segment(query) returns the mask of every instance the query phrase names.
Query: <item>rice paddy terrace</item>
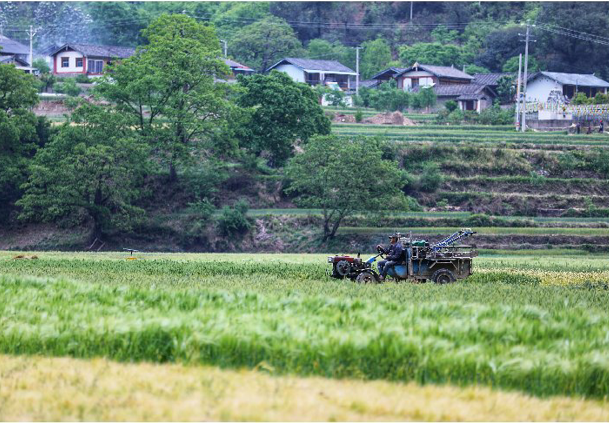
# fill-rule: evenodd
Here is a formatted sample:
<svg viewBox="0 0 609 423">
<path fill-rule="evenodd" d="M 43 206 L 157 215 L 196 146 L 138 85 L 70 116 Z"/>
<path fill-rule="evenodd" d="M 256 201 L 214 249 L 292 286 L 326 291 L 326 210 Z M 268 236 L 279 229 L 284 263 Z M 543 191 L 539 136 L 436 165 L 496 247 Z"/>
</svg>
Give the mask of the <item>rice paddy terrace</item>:
<svg viewBox="0 0 609 423">
<path fill-rule="evenodd" d="M 391 151 L 387 152 L 409 173 L 411 180 L 406 190 L 428 213 L 419 219 L 389 222 L 387 228 L 439 226 L 457 226 L 468 223 L 461 213 L 470 213 L 469 225 L 479 227 L 501 226 L 520 227 L 520 230 L 506 229 L 492 233 L 486 228 L 482 233 L 481 243 L 486 248 L 513 248 L 529 247 L 538 248 L 592 245 L 607 248 L 609 240 L 603 232 L 594 229 L 606 227 L 609 221 L 609 137 L 605 134 L 575 135 L 564 132 L 535 132 L 519 133 L 509 126 L 460 125 L 454 126 L 429 123 L 411 126 L 370 125 L 335 123 L 332 131 L 339 136 L 378 136 L 390 141 Z M 365 233 L 368 229 L 343 228 L 343 233 Z M 472 218 L 474 214 L 498 217 L 493 221 Z M 446 212 L 453 212 L 454 223 L 448 222 Z M 522 227 L 537 227 L 535 230 Z"/>
<path fill-rule="evenodd" d="M 37 259 L 13 258 L 18 253 L 0 252 L 0 401 L 1 420 L 121 419 L 238 420 L 406 420 L 607 420 L 609 416 L 609 314 L 607 310 L 609 271 L 605 256 L 533 255 L 513 256 L 505 252 L 475 260 L 475 275 L 462 282 L 449 285 L 394 283 L 363 285 L 331 279 L 325 275 L 326 255 L 202 254 L 139 254 L 136 261 L 121 253 L 38 253 Z"/>
</svg>

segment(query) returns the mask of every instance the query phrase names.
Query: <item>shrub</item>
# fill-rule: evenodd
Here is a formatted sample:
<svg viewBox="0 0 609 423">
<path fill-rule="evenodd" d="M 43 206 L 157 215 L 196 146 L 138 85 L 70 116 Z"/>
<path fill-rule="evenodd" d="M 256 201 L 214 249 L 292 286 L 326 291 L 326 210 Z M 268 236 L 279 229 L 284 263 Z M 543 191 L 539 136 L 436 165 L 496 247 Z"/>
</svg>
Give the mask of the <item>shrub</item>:
<svg viewBox="0 0 609 423">
<path fill-rule="evenodd" d="M 359 123 L 363 120 L 363 111 L 362 113 L 361 109 L 357 109 L 357 110 L 354 117 L 356 122 Z"/>
<path fill-rule="evenodd" d="M 447 120 L 452 124 L 457 125 L 461 123 L 464 119 L 464 115 L 462 111 L 460 110 L 455 110 L 448 115 Z"/>
<path fill-rule="evenodd" d="M 71 78 L 66 78 L 61 82 L 55 84 L 55 91 L 59 93 L 67 94 L 69 96 L 74 97 L 78 96 L 81 92 L 81 88 L 76 85 L 76 81 Z"/>
<path fill-rule="evenodd" d="M 75 78 L 75 82 L 80 83 L 89 83 L 90 81 L 90 80 L 86 74 L 80 74 Z"/>
<path fill-rule="evenodd" d="M 246 214 L 249 207 L 246 201 L 240 200 L 231 208 L 227 206 L 223 207 L 222 212 L 218 220 L 218 228 L 221 234 L 227 236 L 241 235 L 249 231 L 251 224 L 247 218 Z"/>
<path fill-rule="evenodd" d="M 424 165 L 422 174 L 420 175 L 416 188 L 421 191 L 430 193 L 436 191 L 444 180 L 440 172 L 437 163 L 429 162 Z"/>
<path fill-rule="evenodd" d="M 455 101 L 453 100 L 450 100 L 446 101 L 445 105 L 446 111 L 447 109 L 449 113 L 454 111 L 457 109 L 458 105 L 459 104 Z"/>
</svg>

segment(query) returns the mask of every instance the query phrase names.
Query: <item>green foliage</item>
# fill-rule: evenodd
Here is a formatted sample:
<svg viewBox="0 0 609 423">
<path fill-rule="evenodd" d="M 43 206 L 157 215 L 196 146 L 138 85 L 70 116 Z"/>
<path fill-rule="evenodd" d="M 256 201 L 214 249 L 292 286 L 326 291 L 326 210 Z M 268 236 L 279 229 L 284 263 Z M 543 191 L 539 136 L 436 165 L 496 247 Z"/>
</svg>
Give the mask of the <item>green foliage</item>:
<svg viewBox="0 0 609 423">
<path fill-rule="evenodd" d="M 604 94 L 599 92 L 599 93 L 596 94 L 594 98 L 594 104 L 609 104 L 609 94 Z"/>
<path fill-rule="evenodd" d="M 244 27 L 238 31 L 233 40 L 231 48 L 237 59 L 260 72 L 266 72 L 268 68 L 284 57 L 297 56 L 302 52 L 302 46 L 299 40 L 295 37 L 294 32 L 288 23 L 282 19 L 273 16 L 269 16 L 259 21 Z"/>
<path fill-rule="evenodd" d="M 75 82 L 80 83 L 86 84 L 87 83 L 91 83 L 90 79 L 89 78 L 86 74 L 81 74 L 77 76 L 76 75 Z"/>
<path fill-rule="evenodd" d="M 242 107 L 252 108 L 252 112 L 248 121 L 243 124 L 243 145 L 258 156 L 264 151 L 270 152 L 272 165 L 282 165 L 293 153 L 293 145 L 298 140 L 305 142 L 315 134 L 330 134 L 330 122 L 319 105 L 316 93 L 307 85 L 293 81 L 289 76 L 282 72 L 274 71 L 267 75 L 255 75 L 247 77 L 239 77 L 239 83 L 245 89 L 236 102 Z"/>
<path fill-rule="evenodd" d="M 387 66 L 392 60 L 391 50 L 388 44 L 384 39 L 380 37 L 372 41 L 367 41 L 361 44 L 362 50 L 361 57 L 360 72 L 363 79 L 369 78 L 373 75 L 386 68 Z"/>
<path fill-rule="evenodd" d="M 403 111 L 408 108 L 411 103 L 413 95 L 403 90 L 398 89 L 394 80 L 382 83 L 377 90 L 364 90 L 362 94 L 365 103 L 379 111 Z"/>
<path fill-rule="evenodd" d="M 581 105 L 594 104 L 594 99 L 592 98 L 588 98 L 586 94 L 583 92 L 578 92 L 576 96 L 572 99 L 572 104 L 577 105 Z"/>
<path fill-rule="evenodd" d="M 443 25 L 438 25 L 435 29 L 431 31 L 431 36 L 434 41 L 443 44 L 451 43 L 456 41 L 459 36 L 459 32 L 455 30 L 449 30 Z"/>
<path fill-rule="evenodd" d="M 38 101 L 34 78 L 11 65 L 0 65 L 0 221 L 5 221 L 10 205 L 21 196 L 20 186 L 25 180 L 28 160 L 35 152 L 38 146 L 45 141 L 44 137 L 46 128 L 43 124 L 44 120 L 38 120 L 30 110 Z"/>
<path fill-rule="evenodd" d="M 507 72 L 518 73 L 519 56 L 513 56 L 506 61 L 502 68 L 502 72 Z M 529 55 L 528 62 L 528 74 L 539 71 L 540 67 L 535 57 Z M 522 64 L 522 68 L 521 70 L 524 75 L 524 57 L 523 55 Z"/>
<path fill-rule="evenodd" d="M 490 73 L 490 70 L 484 67 L 476 65 L 471 64 L 466 66 L 465 67 L 465 73 L 469 74 L 469 75 Z"/>
<path fill-rule="evenodd" d="M 452 100 L 449 100 L 445 102 L 445 109 L 450 113 L 454 111 L 458 108 L 458 104 L 456 101 Z"/>
<path fill-rule="evenodd" d="M 64 78 L 59 82 L 55 83 L 54 88 L 56 92 L 65 94 L 71 97 L 77 97 L 82 91 L 80 87 L 76 85 L 75 79 L 71 78 Z"/>
<path fill-rule="evenodd" d="M 438 42 L 432 43 L 418 43 L 411 45 L 404 45 L 399 47 L 399 54 L 400 62 L 405 66 L 411 66 L 417 62 L 421 64 L 429 64 L 447 66 L 455 65 L 454 66 L 460 67 L 464 64 L 461 58 L 461 50 L 458 46 L 451 44 L 442 44 Z"/>
<path fill-rule="evenodd" d="M 509 109 L 505 110 L 501 109 L 498 103 L 496 103 L 491 107 L 487 108 L 481 111 L 477 120 L 478 123 L 486 125 L 507 125 L 513 122 L 514 118 L 514 109 Z"/>
<path fill-rule="evenodd" d="M 357 123 L 361 123 L 363 119 L 364 116 L 362 110 L 358 108 L 355 114 L 355 120 Z"/>
<path fill-rule="evenodd" d="M 326 95 L 326 100 L 333 106 L 337 107 L 345 106 L 344 100 L 345 98 L 345 93 L 341 90 L 330 89 Z"/>
<path fill-rule="evenodd" d="M 251 225 L 246 215 L 249 208 L 248 203 L 244 200 L 240 200 L 231 208 L 227 206 L 223 207 L 222 212 L 217 221 L 219 231 L 222 235 L 231 236 L 243 235 L 250 229 Z"/>
<path fill-rule="evenodd" d="M 159 161 L 169 168 L 170 181 L 177 180 L 177 167 L 190 165 L 197 152 L 216 140 L 214 136 L 230 114 L 232 106 L 229 101 L 231 90 L 229 84 L 216 84 L 214 78 L 222 78 L 230 71 L 220 58 L 220 45 L 213 29 L 198 22 L 194 19 L 183 15 L 163 15 L 152 23 L 142 34 L 149 43 L 135 55 L 112 66 L 97 86 L 97 93 L 115 104 L 117 108 L 131 118 L 132 124 L 143 138 L 153 147 Z"/>
<path fill-rule="evenodd" d="M 45 75 L 50 73 L 50 68 L 47 62 L 43 59 L 38 58 L 40 59 L 35 59 L 32 66 L 37 69 L 38 69 L 41 75 Z"/>
<path fill-rule="evenodd" d="M 313 59 L 326 60 L 336 60 L 345 65 L 352 68 L 355 68 L 355 58 L 352 49 L 345 46 L 338 41 L 332 43 L 324 39 L 312 39 L 307 46 L 306 57 Z"/>
<path fill-rule="evenodd" d="M 449 114 L 447 119 L 451 124 L 456 125 L 460 124 L 464 119 L 464 115 L 462 111 L 460 110 L 455 110 Z"/>
<path fill-rule="evenodd" d="M 305 147 L 305 151 L 292 159 L 285 170 L 290 183 L 285 192 L 294 194 L 297 204 L 310 208 L 321 208 L 323 212 L 323 241 L 333 238 L 344 219 L 358 211 L 369 212 L 391 209 L 394 199 L 402 195 L 400 189 L 405 183 L 404 174 L 399 170 L 395 161 L 383 160 L 382 141 L 363 137 L 353 138 L 347 140 L 332 136 L 312 138 Z"/>
<path fill-rule="evenodd" d="M 423 166 L 422 173 L 418 176 L 417 180 L 414 181 L 410 190 L 417 192 L 421 192 L 432 193 L 438 190 L 443 181 L 443 177 L 436 162 L 426 162 Z"/>
<path fill-rule="evenodd" d="M 508 76 L 503 76 L 497 80 L 498 85 L 496 90 L 499 97 L 499 100 L 503 103 L 510 103 L 515 96 L 516 92 L 516 88 L 517 82 L 515 84 L 515 78 Z"/>
<path fill-rule="evenodd" d="M 143 215 L 143 210 L 133 205 L 141 194 L 142 179 L 146 170 L 147 150 L 134 136 L 128 121 L 123 114 L 98 106 L 86 104 L 78 108 L 48 144 L 37 153 L 30 168 L 30 177 L 24 185 L 25 195 L 16 203 L 23 208 L 20 218 L 48 221 L 55 221 L 62 218 L 68 218 L 72 224 L 77 224 L 84 218 L 90 218 L 93 222 L 92 237 L 100 237 L 111 228 L 128 229 L 132 223 Z"/>
</svg>

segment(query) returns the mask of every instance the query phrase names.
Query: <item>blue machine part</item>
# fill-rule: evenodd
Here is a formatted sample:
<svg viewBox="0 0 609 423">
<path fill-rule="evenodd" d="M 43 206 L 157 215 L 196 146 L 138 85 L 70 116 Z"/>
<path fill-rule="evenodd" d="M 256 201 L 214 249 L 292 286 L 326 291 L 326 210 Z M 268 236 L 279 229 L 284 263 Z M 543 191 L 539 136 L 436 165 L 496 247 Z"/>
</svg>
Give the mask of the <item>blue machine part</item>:
<svg viewBox="0 0 609 423">
<path fill-rule="evenodd" d="M 469 236 L 475 233 L 470 229 L 463 229 L 457 232 L 456 232 L 437 243 L 432 246 L 432 251 L 438 251 L 443 248 L 447 247 L 451 245 L 462 238 Z"/>
</svg>

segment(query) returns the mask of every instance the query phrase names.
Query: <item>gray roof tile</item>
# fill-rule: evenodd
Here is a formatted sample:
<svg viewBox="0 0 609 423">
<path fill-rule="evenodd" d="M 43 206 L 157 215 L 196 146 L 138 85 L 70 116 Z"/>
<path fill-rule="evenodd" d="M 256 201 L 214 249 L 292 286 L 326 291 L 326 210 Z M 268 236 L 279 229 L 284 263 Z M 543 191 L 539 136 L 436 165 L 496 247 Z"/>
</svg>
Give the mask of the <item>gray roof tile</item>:
<svg viewBox="0 0 609 423">
<path fill-rule="evenodd" d="M 26 46 L 16 41 L 10 39 L 4 36 L 0 35 L 0 46 L 2 47 L 0 50 L 0 54 L 4 55 L 8 54 L 29 55 L 29 47 Z"/>
<path fill-rule="evenodd" d="M 527 80 L 530 81 L 541 75 L 543 75 L 564 85 L 575 85 L 589 87 L 598 87 L 609 88 L 609 82 L 603 80 L 591 74 L 564 73 L 543 71 L 532 74 Z"/>
<path fill-rule="evenodd" d="M 87 57 L 97 57 L 120 58 L 127 58 L 135 54 L 135 49 L 129 47 L 107 46 L 92 45 L 73 43 L 66 43 L 50 55 L 55 55 L 60 51 L 67 47 L 80 52 Z"/>
<path fill-rule="evenodd" d="M 415 64 L 415 65 L 406 69 L 398 75 L 401 75 L 405 73 L 415 69 L 415 67 L 429 72 L 438 77 L 453 78 L 455 79 L 472 80 L 475 78 L 470 75 L 455 68 L 446 66 L 440 66 L 420 64 Z"/>
<path fill-rule="evenodd" d="M 473 83 L 483 85 L 489 85 L 493 86 L 498 84 L 499 79 L 505 76 L 512 77 L 517 77 L 516 73 L 511 73 L 508 72 L 504 73 L 498 73 L 478 74 L 474 74 L 474 78 Z"/>
<path fill-rule="evenodd" d="M 349 68 L 337 61 L 331 60 L 321 60 L 298 58 L 284 58 L 268 69 L 270 70 L 283 63 L 286 62 L 303 69 L 308 70 L 313 70 L 325 72 L 336 72 L 351 73 L 356 74 L 353 70 Z"/>
</svg>

